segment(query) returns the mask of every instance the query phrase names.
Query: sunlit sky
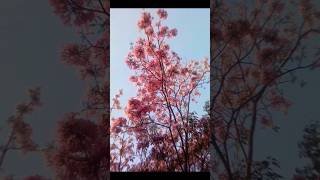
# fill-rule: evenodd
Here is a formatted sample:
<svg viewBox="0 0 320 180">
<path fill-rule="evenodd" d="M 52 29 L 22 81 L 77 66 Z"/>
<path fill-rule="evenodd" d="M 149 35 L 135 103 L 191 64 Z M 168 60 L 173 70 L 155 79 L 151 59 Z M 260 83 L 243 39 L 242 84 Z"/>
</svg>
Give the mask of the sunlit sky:
<svg viewBox="0 0 320 180">
<path fill-rule="evenodd" d="M 130 50 L 130 43 L 134 43 L 138 37 L 140 37 L 144 34 L 138 30 L 137 23 L 142 12 L 145 11 L 149 12 L 156 18 L 156 9 L 111 9 L 110 32 L 110 53 L 111 67 L 110 72 L 111 76 L 110 81 L 110 94 L 112 99 L 119 90 L 119 89 L 123 89 L 123 95 L 120 99 L 122 107 L 124 107 L 129 98 L 136 96 L 136 90 L 132 83 L 129 80 L 130 75 L 134 75 L 133 71 L 128 68 L 125 62 L 125 58 Z M 210 9 L 166 9 L 168 13 L 168 18 L 164 23 L 170 28 L 177 28 L 178 32 L 178 36 L 172 40 L 168 41 L 172 51 L 177 52 L 184 62 L 188 62 L 191 60 L 202 60 L 206 57 L 209 58 L 210 54 Z M 198 104 L 193 104 L 192 110 L 196 111 L 199 115 L 203 114 L 203 104 L 210 99 L 209 84 L 200 91 L 202 95 L 198 100 Z M 117 117 L 123 115 L 123 111 L 113 111 L 111 117 Z"/>
</svg>

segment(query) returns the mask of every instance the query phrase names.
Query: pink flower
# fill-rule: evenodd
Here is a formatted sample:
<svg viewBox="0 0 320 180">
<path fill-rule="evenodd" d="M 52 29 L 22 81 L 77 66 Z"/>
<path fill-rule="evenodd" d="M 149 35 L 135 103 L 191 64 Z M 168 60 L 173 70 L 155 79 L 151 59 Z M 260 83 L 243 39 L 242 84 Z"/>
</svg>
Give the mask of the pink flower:
<svg viewBox="0 0 320 180">
<path fill-rule="evenodd" d="M 177 66 L 174 66 L 172 65 L 168 67 L 167 72 L 170 76 L 172 76 L 179 73 Z"/>
<path fill-rule="evenodd" d="M 138 141 L 137 148 L 137 149 L 141 150 L 139 149 L 144 149 L 148 147 L 149 146 L 149 142 L 147 141 Z"/>
<path fill-rule="evenodd" d="M 141 46 L 145 45 L 145 40 L 142 38 L 138 38 L 138 40 L 136 42 L 137 45 Z"/>
<path fill-rule="evenodd" d="M 142 119 L 147 113 L 148 112 L 150 111 L 150 107 L 148 105 L 142 104 L 144 103 L 139 100 L 133 98 L 128 101 L 128 104 L 125 109 L 125 112 L 129 119 L 133 120 L 134 121 L 138 121 Z"/>
<path fill-rule="evenodd" d="M 150 13 L 148 13 L 144 12 L 143 14 L 142 12 L 142 15 L 139 21 L 138 22 L 138 26 L 140 29 L 144 29 L 150 26 L 151 24 L 151 17 Z"/>
<path fill-rule="evenodd" d="M 148 92 L 152 92 L 157 91 L 160 87 L 161 86 L 160 81 L 153 79 L 155 80 L 151 80 L 146 84 L 145 88 L 146 88 Z"/>
<path fill-rule="evenodd" d="M 145 48 L 147 55 L 152 56 L 153 56 L 154 52 L 154 44 L 151 43 L 153 42 L 147 42 Z"/>
<path fill-rule="evenodd" d="M 189 69 L 187 68 L 182 68 L 181 72 L 184 76 L 185 75 L 189 72 Z"/>
<path fill-rule="evenodd" d="M 162 19 L 166 19 L 168 15 L 167 13 L 168 12 L 163 9 L 158 9 L 157 12 L 158 16 Z"/>
<path fill-rule="evenodd" d="M 113 120 L 112 123 L 111 128 L 111 132 L 116 133 L 120 133 L 121 129 L 121 127 L 125 125 L 127 121 L 125 118 L 121 117 L 118 118 Z"/>
<path fill-rule="evenodd" d="M 163 44 L 161 47 L 164 51 L 168 51 L 170 48 L 171 47 L 167 44 Z"/>
<path fill-rule="evenodd" d="M 115 109 L 121 109 L 121 107 L 119 99 L 115 98 L 113 98 L 113 106 L 111 106 Z"/>
<path fill-rule="evenodd" d="M 164 50 L 160 50 L 156 52 L 156 56 L 160 59 L 165 59 L 167 56 L 167 54 Z"/>
<path fill-rule="evenodd" d="M 149 36 L 153 35 L 154 31 L 152 27 L 148 27 L 146 30 L 146 34 Z"/>
<path fill-rule="evenodd" d="M 175 28 L 173 29 L 171 29 L 168 34 L 169 37 L 176 37 L 177 35 L 177 29 Z"/>
<path fill-rule="evenodd" d="M 125 61 L 126 63 L 129 67 L 129 68 L 133 69 L 137 69 L 139 66 L 136 62 L 132 54 L 130 53 L 129 53 Z"/>
<path fill-rule="evenodd" d="M 172 126 L 174 128 L 172 129 L 177 129 L 179 126 L 180 125 L 176 122 L 174 122 Z"/>
<path fill-rule="evenodd" d="M 122 94 L 123 96 L 123 91 L 121 88 L 119 91 L 112 100 L 113 100 L 112 110 L 113 109 L 121 109 L 121 107 L 119 99 Z"/>
<path fill-rule="evenodd" d="M 134 54 L 136 58 L 140 59 L 144 59 L 145 57 L 144 48 L 141 46 L 135 46 L 134 50 Z"/>
<path fill-rule="evenodd" d="M 162 26 L 160 29 L 159 33 L 158 31 L 158 36 L 160 37 L 164 37 L 167 33 L 169 28 L 166 26 Z"/>
<path fill-rule="evenodd" d="M 138 80 L 137 76 L 132 76 L 128 79 L 132 82 L 137 82 Z"/>
</svg>

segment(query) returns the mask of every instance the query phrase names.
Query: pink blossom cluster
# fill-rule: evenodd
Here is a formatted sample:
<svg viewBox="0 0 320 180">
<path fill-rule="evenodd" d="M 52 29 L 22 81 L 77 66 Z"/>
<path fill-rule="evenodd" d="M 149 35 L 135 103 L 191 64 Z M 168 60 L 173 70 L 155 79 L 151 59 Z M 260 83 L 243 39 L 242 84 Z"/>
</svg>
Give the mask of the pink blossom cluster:
<svg viewBox="0 0 320 180">
<path fill-rule="evenodd" d="M 113 100 L 113 103 L 111 107 L 111 111 L 113 109 L 121 109 L 120 100 L 119 99 L 122 94 L 123 96 L 123 91 L 121 88 L 119 91 L 112 100 Z"/>
<path fill-rule="evenodd" d="M 141 29 L 145 29 L 151 25 L 151 17 L 150 13 L 145 12 L 143 13 L 142 14 L 141 18 L 138 22 L 138 27 Z"/>
<path fill-rule="evenodd" d="M 136 119 L 140 116 L 146 114 L 148 109 L 150 114 L 156 109 L 161 109 L 165 113 L 166 103 L 184 105 L 189 102 L 184 102 L 183 97 L 189 94 L 193 96 L 195 95 L 199 96 L 200 94 L 197 87 L 204 83 L 206 76 L 209 71 L 209 64 L 207 58 L 202 62 L 194 61 L 194 60 L 187 64 L 182 64 L 181 59 L 176 53 L 170 50 L 170 46 L 166 42 L 167 39 L 177 35 L 177 29 L 169 29 L 167 26 L 163 25 L 162 21 L 167 15 L 166 11 L 162 10 L 158 10 L 158 14 L 161 19 L 153 26 L 152 19 L 149 13 L 143 13 L 139 22 L 148 22 L 148 27 L 144 26 L 145 37 L 137 40 L 131 52 L 129 52 L 126 62 L 129 67 L 130 68 L 138 72 L 136 75 L 130 77 L 130 81 L 136 84 L 138 88 L 138 98 L 129 100 L 126 110 L 129 119 Z M 154 108 L 146 107 L 140 103 L 145 102 L 151 103 L 147 106 L 156 107 Z M 163 119 L 161 114 L 157 113 L 157 119 Z M 158 33 L 153 33 L 153 29 L 158 29 Z M 161 98 L 162 96 L 166 96 L 166 98 Z M 176 96 L 177 93 L 181 96 Z M 134 112 L 133 109 L 137 109 Z"/>
<path fill-rule="evenodd" d="M 127 106 L 125 108 L 125 112 L 129 119 L 133 120 L 134 121 L 138 121 L 146 115 L 150 110 L 150 106 L 146 104 L 144 104 L 148 102 L 143 102 L 137 99 L 132 98 L 132 99 L 129 100 Z"/>
<path fill-rule="evenodd" d="M 121 117 L 114 119 L 112 119 L 111 130 L 112 133 L 120 133 L 122 129 L 121 128 L 126 124 L 127 120 L 125 118 Z"/>
<path fill-rule="evenodd" d="M 163 9 L 158 9 L 157 12 L 158 16 L 162 19 L 166 19 L 168 15 L 166 11 Z"/>
</svg>

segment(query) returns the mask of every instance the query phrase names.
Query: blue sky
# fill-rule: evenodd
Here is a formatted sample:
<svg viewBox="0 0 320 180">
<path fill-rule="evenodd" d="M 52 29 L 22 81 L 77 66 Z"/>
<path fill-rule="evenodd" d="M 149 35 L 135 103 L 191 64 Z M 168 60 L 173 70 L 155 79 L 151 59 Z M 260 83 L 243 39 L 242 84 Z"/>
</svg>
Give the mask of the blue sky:
<svg viewBox="0 0 320 180">
<path fill-rule="evenodd" d="M 123 108 L 126 104 L 127 100 L 131 97 L 135 96 L 136 90 L 133 85 L 128 79 L 133 73 L 133 71 L 129 69 L 125 63 L 125 58 L 130 50 L 130 43 L 135 42 L 137 38 L 143 35 L 137 28 L 137 23 L 143 10 L 143 9 L 111 9 L 110 32 L 110 53 L 111 67 L 110 71 L 111 75 L 110 82 L 110 93 L 112 99 L 119 89 L 123 89 L 124 95 L 119 99 Z M 210 9 L 166 9 L 168 13 L 168 18 L 164 23 L 170 28 L 177 28 L 178 32 L 178 36 L 169 42 L 171 49 L 178 53 L 185 63 L 191 60 L 203 60 L 205 57 L 210 58 Z M 205 88 L 200 91 L 202 95 L 198 100 L 198 104 L 194 104 L 191 108 L 201 114 L 205 100 L 206 101 L 210 99 L 209 83 Z M 115 117 L 123 115 L 123 111 L 113 111 L 111 116 Z M 156 17 L 156 9 L 144 9 L 146 11 L 150 12 L 152 16 Z"/>
</svg>

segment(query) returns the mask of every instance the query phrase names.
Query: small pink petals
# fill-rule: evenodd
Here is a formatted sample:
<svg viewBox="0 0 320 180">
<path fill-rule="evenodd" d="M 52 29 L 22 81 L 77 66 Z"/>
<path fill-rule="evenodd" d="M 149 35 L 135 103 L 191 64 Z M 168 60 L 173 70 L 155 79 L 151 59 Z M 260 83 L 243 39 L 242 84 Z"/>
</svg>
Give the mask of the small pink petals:
<svg viewBox="0 0 320 180">
<path fill-rule="evenodd" d="M 146 12 L 142 13 L 142 15 L 139 21 L 138 22 L 138 26 L 140 29 L 144 29 L 150 26 L 151 24 L 151 17 L 150 13 L 149 13 Z"/>
<path fill-rule="evenodd" d="M 166 19 L 168 15 L 167 13 L 168 12 L 163 9 L 158 9 L 157 12 L 158 16 L 162 19 Z"/>
</svg>

